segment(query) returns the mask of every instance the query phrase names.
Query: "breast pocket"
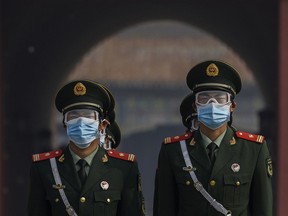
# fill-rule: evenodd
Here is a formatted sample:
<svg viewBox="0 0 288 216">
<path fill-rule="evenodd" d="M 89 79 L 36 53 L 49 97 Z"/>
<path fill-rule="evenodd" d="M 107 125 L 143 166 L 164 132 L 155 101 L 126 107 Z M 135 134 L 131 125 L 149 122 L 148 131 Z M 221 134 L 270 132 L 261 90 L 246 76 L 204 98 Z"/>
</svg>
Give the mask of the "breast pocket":
<svg viewBox="0 0 288 216">
<path fill-rule="evenodd" d="M 244 204 L 246 202 L 248 202 L 249 198 L 250 189 L 251 181 L 251 175 L 247 174 L 232 174 L 228 175 L 224 175 L 224 203 L 227 205 L 231 206 L 231 207 Z"/>
<path fill-rule="evenodd" d="M 94 215 L 116 216 L 117 212 L 117 208 L 118 204 L 121 199 L 121 192 L 119 191 L 101 191 L 97 192 L 94 192 Z"/>
</svg>

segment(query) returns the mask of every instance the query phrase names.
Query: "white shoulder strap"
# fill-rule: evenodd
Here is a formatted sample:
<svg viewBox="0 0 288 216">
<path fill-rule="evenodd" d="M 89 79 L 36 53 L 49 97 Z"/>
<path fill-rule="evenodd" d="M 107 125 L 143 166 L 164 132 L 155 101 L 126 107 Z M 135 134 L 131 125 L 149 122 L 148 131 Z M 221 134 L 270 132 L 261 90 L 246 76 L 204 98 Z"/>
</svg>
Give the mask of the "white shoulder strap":
<svg viewBox="0 0 288 216">
<path fill-rule="evenodd" d="M 193 166 L 189 156 L 185 140 L 181 140 L 180 143 L 181 148 L 184 160 L 185 160 L 186 167 L 182 167 L 184 171 L 188 171 L 194 183 L 194 186 L 205 198 L 215 209 L 216 210 L 224 215 L 228 216 L 232 216 L 232 215 L 231 211 L 225 209 L 223 205 L 219 203 L 213 198 L 211 196 L 205 189 L 202 184 L 197 178 L 197 177 L 194 171 L 195 171 L 195 167 L 194 169 Z"/>
<path fill-rule="evenodd" d="M 66 210 L 69 216 L 77 216 L 77 214 L 73 208 L 70 204 L 65 193 L 63 189 L 66 187 L 62 184 L 62 182 L 59 173 L 55 158 L 50 158 L 51 169 L 52 169 L 53 174 L 56 185 L 52 186 L 59 190 L 59 192 L 64 204 L 65 204 Z"/>
</svg>

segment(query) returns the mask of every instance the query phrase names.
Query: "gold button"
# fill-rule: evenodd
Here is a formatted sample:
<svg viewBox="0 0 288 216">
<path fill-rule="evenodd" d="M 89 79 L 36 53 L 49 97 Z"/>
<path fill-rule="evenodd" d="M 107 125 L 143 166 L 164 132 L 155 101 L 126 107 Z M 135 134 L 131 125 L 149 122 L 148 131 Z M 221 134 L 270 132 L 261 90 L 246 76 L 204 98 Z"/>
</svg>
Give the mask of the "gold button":
<svg viewBox="0 0 288 216">
<path fill-rule="evenodd" d="M 189 180 L 187 182 L 186 180 L 186 185 L 189 186 L 191 184 Z"/>
<path fill-rule="evenodd" d="M 241 185 L 240 181 L 237 181 L 236 184 L 236 186 L 240 186 Z"/>
<path fill-rule="evenodd" d="M 213 186 L 211 187 L 215 186 L 216 183 L 215 180 L 211 180 L 210 182 L 210 186 Z"/>
<path fill-rule="evenodd" d="M 59 198 L 56 198 L 55 201 L 56 203 L 59 202 Z"/>
<path fill-rule="evenodd" d="M 107 198 L 107 202 L 110 203 L 111 199 L 110 201 L 110 198 Z"/>
<path fill-rule="evenodd" d="M 86 199 L 85 197 L 81 197 L 80 200 L 81 203 L 83 203 L 87 200 Z"/>
</svg>

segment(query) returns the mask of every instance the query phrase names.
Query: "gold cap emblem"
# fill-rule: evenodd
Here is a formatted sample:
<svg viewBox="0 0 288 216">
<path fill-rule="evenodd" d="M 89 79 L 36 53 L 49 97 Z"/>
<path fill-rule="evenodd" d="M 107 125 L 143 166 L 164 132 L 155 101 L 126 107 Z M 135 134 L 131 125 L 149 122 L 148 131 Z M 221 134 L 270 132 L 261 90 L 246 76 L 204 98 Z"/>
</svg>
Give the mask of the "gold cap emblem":
<svg viewBox="0 0 288 216">
<path fill-rule="evenodd" d="M 213 63 L 212 63 L 207 67 L 206 71 L 206 75 L 209 76 L 218 76 L 219 70 L 217 66 Z"/>
<path fill-rule="evenodd" d="M 74 87 L 74 94 L 77 96 L 82 96 L 86 94 L 86 87 L 80 82 L 78 82 Z"/>
</svg>

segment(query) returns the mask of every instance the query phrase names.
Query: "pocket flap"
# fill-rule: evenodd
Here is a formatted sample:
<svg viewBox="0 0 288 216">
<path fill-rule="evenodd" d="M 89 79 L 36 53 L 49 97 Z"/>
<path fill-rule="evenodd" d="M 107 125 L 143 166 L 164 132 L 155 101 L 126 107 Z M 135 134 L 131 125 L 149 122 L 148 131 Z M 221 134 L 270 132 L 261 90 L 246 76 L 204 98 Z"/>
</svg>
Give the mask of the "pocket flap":
<svg viewBox="0 0 288 216">
<path fill-rule="evenodd" d="M 232 185 L 241 186 L 239 185 L 244 184 L 249 183 L 251 178 L 249 174 L 231 174 L 229 175 L 224 175 L 224 183 L 227 185 Z"/>
<path fill-rule="evenodd" d="M 110 202 L 117 201 L 121 200 L 121 193 L 116 191 L 102 191 L 100 192 L 94 192 L 94 198 L 96 202 L 104 202 L 108 203 Z"/>
</svg>

